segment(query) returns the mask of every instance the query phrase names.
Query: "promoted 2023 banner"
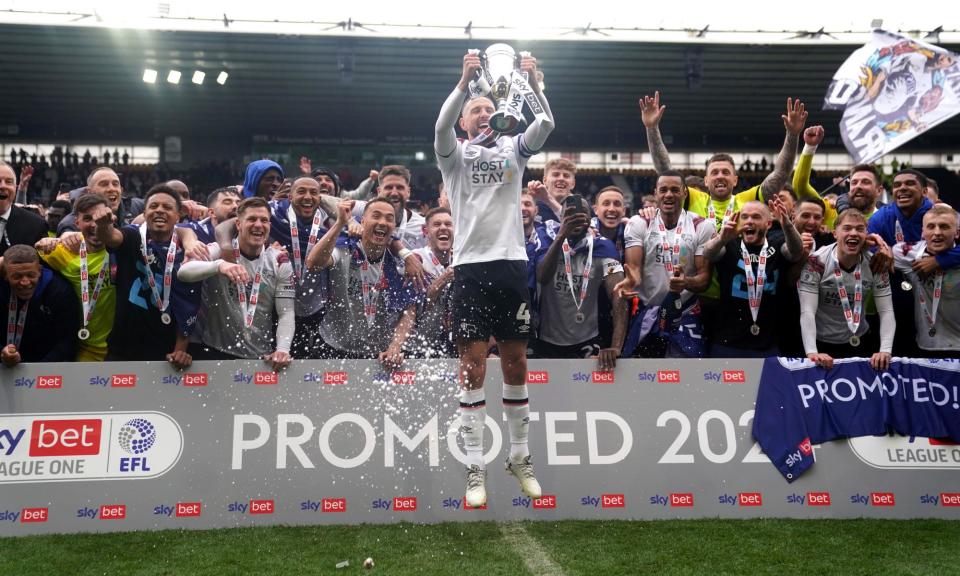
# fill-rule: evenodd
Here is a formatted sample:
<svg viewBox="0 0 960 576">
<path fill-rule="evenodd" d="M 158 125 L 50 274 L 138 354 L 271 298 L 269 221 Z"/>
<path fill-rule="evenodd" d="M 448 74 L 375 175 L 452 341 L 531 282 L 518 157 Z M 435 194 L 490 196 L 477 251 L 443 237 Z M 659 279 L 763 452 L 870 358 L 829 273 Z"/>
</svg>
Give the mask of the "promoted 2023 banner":
<svg viewBox="0 0 960 576">
<path fill-rule="evenodd" d="M 465 520 L 740 517 L 960 517 L 960 445 L 918 437 L 880 436 L 810 446 L 818 465 L 788 485 L 750 436 L 762 361 L 620 361 L 615 372 L 597 372 L 593 361 L 531 361 L 527 377 L 531 400 L 530 448 L 545 495 L 533 501 L 520 493 L 517 481 L 502 470 L 509 441 L 500 408 L 501 375 L 496 362 L 488 364 L 486 449 L 489 501 L 484 509 L 465 508 L 463 454 L 458 434 L 456 361 L 409 361 L 404 370 L 387 374 L 373 361 L 298 362 L 277 375 L 258 362 L 198 362 L 185 374 L 158 363 L 53 364 L 15 367 L 0 377 L 0 535 L 253 525 Z"/>
</svg>

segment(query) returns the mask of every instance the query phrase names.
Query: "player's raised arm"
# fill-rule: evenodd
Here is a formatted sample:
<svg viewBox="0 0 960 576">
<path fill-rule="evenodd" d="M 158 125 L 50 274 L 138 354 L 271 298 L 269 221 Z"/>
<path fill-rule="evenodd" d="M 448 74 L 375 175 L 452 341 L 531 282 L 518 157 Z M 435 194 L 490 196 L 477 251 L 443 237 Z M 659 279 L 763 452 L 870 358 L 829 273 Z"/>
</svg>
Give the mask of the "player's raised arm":
<svg viewBox="0 0 960 576">
<path fill-rule="evenodd" d="M 547 138 L 554 128 L 554 120 L 547 100 L 540 87 L 539 73 L 536 58 L 527 53 L 523 53 L 521 60 L 521 71 L 526 72 L 532 90 L 543 110 L 543 114 L 536 114 L 535 120 L 529 125 L 523 135 L 523 145 L 532 155 L 539 151 L 545 143 Z"/>
<path fill-rule="evenodd" d="M 460 109 L 469 83 L 481 66 L 479 54 L 474 51 L 469 51 L 463 58 L 462 75 L 456 86 L 444 102 L 435 126 L 435 150 L 438 156 L 445 158 L 450 156 L 456 147 L 456 138 L 455 127 L 460 113 Z"/>
</svg>

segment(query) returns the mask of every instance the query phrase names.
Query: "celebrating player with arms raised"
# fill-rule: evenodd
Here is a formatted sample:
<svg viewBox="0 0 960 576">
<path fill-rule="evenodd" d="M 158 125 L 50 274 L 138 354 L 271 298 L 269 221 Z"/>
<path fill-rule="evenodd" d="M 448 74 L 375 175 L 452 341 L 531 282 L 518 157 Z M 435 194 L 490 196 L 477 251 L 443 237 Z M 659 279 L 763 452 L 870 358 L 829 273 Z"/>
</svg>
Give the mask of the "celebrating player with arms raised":
<svg viewBox="0 0 960 576">
<path fill-rule="evenodd" d="M 554 125 L 548 105 L 536 81 L 536 59 L 524 55 L 520 66 L 532 81 L 530 86 L 540 109 L 523 135 L 493 137 L 488 121 L 496 110 L 491 99 L 476 97 L 463 104 L 468 85 L 481 67 L 480 57 L 474 53 L 464 55 L 461 80 L 443 104 L 436 126 L 435 151 L 453 213 L 456 233 L 453 249 L 454 282 L 453 293 L 454 327 L 457 335 L 461 376 L 460 421 L 467 454 L 467 504 L 475 508 L 486 504 L 483 434 L 486 412 L 483 386 L 488 339 L 491 335 L 497 340 L 504 377 L 503 394 L 511 447 L 506 469 L 517 477 L 527 496 L 540 497 L 540 487 L 534 476 L 527 446 L 529 411 L 526 383 L 526 344 L 531 332 L 526 256 L 520 208 L 521 182 L 526 161 L 540 149 Z M 456 140 L 455 125 L 466 132 L 467 140 Z"/>
</svg>

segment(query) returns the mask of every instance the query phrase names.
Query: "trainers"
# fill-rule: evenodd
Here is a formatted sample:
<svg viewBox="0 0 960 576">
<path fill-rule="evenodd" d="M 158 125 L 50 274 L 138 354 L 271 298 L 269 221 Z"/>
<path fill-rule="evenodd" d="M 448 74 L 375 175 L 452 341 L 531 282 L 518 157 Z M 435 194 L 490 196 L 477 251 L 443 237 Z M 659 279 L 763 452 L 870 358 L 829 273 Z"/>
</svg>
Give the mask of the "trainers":
<svg viewBox="0 0 960 576">
<path fill-rule="evenodd" d="M 540 498 L 542 495 L 542 489 L 534 474 L 530 456 L 527 456 L 519 462 L 513 462 L 508 458 L 506 462 L 506 471 L 515 476 L 519 481 L 522 492 L 529 497 L 534 498 Z"/>
<path fill-rule="evenodd" d="M 475 464 L 467 468 L 467 480 L 465 496 L 466 505 L 472 508 L 479 508 L 486 505 L 487 497 L 485 486 L 486 471 Z"/>
</svg>

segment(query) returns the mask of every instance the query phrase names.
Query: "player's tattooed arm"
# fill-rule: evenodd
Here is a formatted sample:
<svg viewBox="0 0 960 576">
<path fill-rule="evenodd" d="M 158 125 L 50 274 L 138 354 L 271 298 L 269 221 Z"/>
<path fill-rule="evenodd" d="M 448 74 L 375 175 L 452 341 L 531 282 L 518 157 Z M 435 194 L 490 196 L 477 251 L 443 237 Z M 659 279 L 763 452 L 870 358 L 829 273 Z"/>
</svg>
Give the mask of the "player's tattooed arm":
<svg viewBox="0 0 960 576">
<path fill-rule="evenodd" d="M 773 170 L 764 180 L 761 186 L 763 199 L 766 203 L 781 190 L 788 179 L 796 158 L 798 144 L 808 116 L 804 105 L 801 101 L 788 98 L 786 114 L 782 115 L 782 118 L 786 132 L 783 146 L 775 161 Z"/>
<path fill-rule="evenodd" d="M 657 90 L 653 97 L 645 96 L 639 101 L 642 120 L 646 129 L 649 151 L 652 157 L 655 168 L 658 174 L 671 168 L 670 158 L 659 128 L 659 124 L 666 109 L 666 105 L 660 106 L 660 95 Z"/>
</svg>

